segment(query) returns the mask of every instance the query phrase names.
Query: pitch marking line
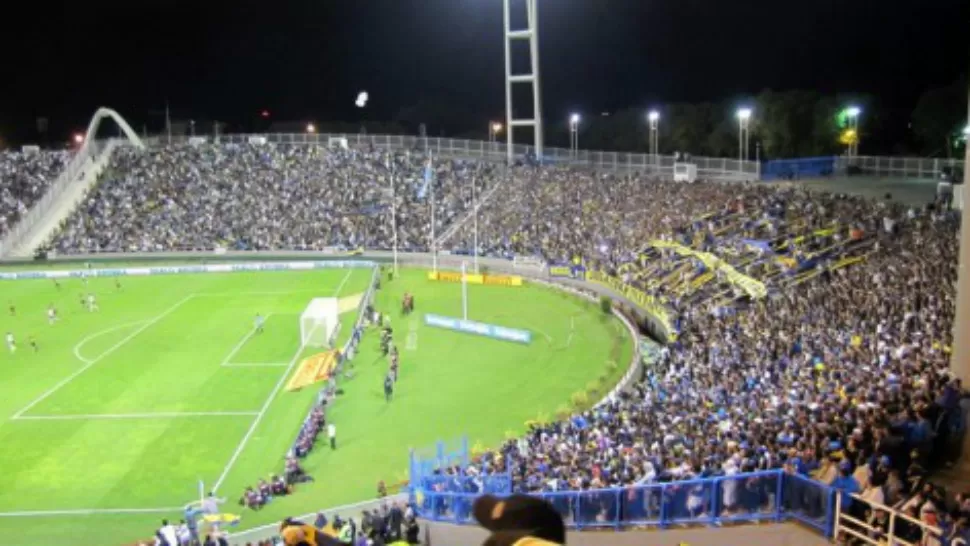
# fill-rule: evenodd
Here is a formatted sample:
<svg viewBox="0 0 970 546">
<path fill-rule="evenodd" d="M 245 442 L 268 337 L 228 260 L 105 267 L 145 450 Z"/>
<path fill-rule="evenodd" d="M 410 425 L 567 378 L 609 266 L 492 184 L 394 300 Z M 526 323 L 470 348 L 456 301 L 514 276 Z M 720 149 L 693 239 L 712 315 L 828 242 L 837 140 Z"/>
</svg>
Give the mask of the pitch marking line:
<svg viewBox="0 0 970 546">
<path fill-rule="evenodd" d="M 89 364 L 93 361 L 81 355 L 80 350 L 84 345 L 93 340 L 104 335 L 126 328 L 134 326 L 148 322 L 148 320 L 142 320 L 123 324 L 96 332 L 84 338 L 74 346 L 73 352 L 78 359 L 86 364 Z"/>
<path fill-rule="evenodd" d="M 257 333 L 258 329 L 255 325 L 232 349 L 220 364 L 221 367 L 229 367 L 240 366 L 240 364 L 236 364 L 230 363 L 231 359 L 242 349 L 242 347 Z M 263 316 L 264 325 L 275 313 L 269 313 Z"/>
<path fill-rule="evenodd" d="M 142 326 L 138 328 L 102 353 L 96 358 L 88 362 L 82 367 L 58 383 L 13 415 L 13 419 L 19 418 L 25 413 L 38 404 L 49 397 L 109 355 L 147 329 L 160 321 L 175 311 L 184 304 L 193 298 L 195 294 L 190 294 L 173 305 L 154 318 L 144 322 Z"/>
<path fill-rule="evenodd" d="M 281 376 L 276 384 L 232 455 L 223 471 L 211 489 L 215 493 L 225 480 L 265 415 L 269 407 L 280 391 L 303 352 L 305 345 L 301 343 L 297 350 L 289 362 L 285 371 Z M 332 297 L 338 297 L 354 269 L 348 269 L 348 270 L 341 282 L 336 289 Z"/>
<path fill-rule="evenodd" d="M 114 414 L 76 414 L 54 415 L 31 415 L 15 417 L 10 420 L 54 421 L 69 420 L 117 420 L 140 419 L 162 419 L 208 417 L 237 417 L 244 416 L 251 417 L 257 415 L 257 411 L 229 411 L 225 412 L 168 412 L 146 413 Z"/>
<path fill-rule="evenodd" d="M 290 364 L 287 362 L 275 362 L 253 363 L 226 363 L 221 366 L 226 367 L 285 367 Z"/>
<path fill-rule="evenodd" d="M 84 515 L 109 514 L 133 514 L 156 513 L 180 513 L 184 511 L 184 507 L 171 507 L 167 508 L 131 508 L 109 509 L 82 509 L 60 510 L 17 511 L 5 512 L 0 512 L 0 517 L 38 517 L 61 516 Z"/>
</svg>

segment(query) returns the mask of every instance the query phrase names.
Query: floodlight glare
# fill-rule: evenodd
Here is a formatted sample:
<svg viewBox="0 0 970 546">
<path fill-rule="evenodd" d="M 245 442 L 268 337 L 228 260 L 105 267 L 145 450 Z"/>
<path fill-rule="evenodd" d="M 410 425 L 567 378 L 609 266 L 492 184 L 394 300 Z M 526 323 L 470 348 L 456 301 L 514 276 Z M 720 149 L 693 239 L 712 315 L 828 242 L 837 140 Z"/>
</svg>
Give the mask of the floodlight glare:
<svg viewBox="0 0 970 546">
<path fill-rule="evenodd" d="M 964 136 L 966 137 L 970 136 L 970 125 L 967 125 L 962 131 Z"/>
<path fill-rule="evenodd" d="M 308 123 L 306 127 L 306 132 L 309 133 L 314 133 L 316 132 L 316 128 L 314 124 L 312 123 Z"/>
<path fill-rule="evenodd" d="M 650 111 L 648 115 L 649 122 L 650 121 L 657 121 L 659 118 L 659 112 L 655 111 Z"/>
<path fill-rule="evenodd" d="M 577 125 L 580 120 L 580 115 L 576 113 L 575 113 L 570 116 L 570 123 L 575 125 L 576 123 Z"/>
<path fill-rule="evenodd" d="M 73 142 L 77 144 L 81 144 L 84 140 L 84 135 L 80 133 L 75 133 L 73 136 Z"/>
<path fill-rule="evenodd" d="M 504 126 L 500 123 L 497 122 L 493 123 L 492 128 L 493 132 L 497 134 L 498 133 L 502 131 L 503 127 Z"/>
<path fill-rule="evenodd" d="M 748 120 L 752 114 L 752 110 L 749 108 L 740 108 L 737 112 L 737 117 L 742 120 Z"/>
<path fill-rule="evenodd" d="M 860 108 L 855 106 L 850 106 L 852 107 L 847 108 L 846 113 L 850 118 L 854 118 L 858 117 L 861 113 L 861 109 Z"/>
<path fill-rule="evenodd" d="M 361 91 L 357 96 L 355 101 L 355 105 L 359 108 L 364 108 L 369 100 L 369 94 L 365 91 Z"/>
</svg>

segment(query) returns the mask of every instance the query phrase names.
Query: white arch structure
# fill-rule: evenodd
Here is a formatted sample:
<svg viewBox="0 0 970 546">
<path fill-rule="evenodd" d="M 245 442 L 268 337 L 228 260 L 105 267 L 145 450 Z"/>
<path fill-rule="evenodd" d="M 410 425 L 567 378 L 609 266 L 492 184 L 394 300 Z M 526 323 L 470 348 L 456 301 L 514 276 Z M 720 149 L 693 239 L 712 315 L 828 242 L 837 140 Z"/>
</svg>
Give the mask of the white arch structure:
<svg viewBox="0 0 970 546">
<path fill-rule="evenodd" d="M 99 107 L 89 123 L 81 150 L 79 155 L 86 156 L 87 149 L 94 140 L 101 123 L 105 118 L 110 117 L 121 129 L 132 145 L 139 149 L 145 149 L 145 145 L 137 134 L 117 111 L 106 107 Z"/>
</svg>

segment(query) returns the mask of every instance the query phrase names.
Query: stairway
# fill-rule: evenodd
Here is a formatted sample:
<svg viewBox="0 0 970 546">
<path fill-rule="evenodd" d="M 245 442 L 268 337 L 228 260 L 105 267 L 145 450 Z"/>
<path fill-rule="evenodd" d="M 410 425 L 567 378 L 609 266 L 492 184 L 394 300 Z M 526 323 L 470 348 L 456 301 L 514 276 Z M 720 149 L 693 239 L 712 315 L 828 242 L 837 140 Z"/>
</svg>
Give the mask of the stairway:
<svg viewBox="0 0 970 546">
<path fill-rule="evenodd" d="M 97 145 L 87 146 L 76 154 L 51 186 L 43 198 L 34 205 L 14 228 L 9 232 L 0 245 L 0 258 L 9 259 L 26 259 L 32 257 L 36 249 L 46 242 L 80 202 L 89 189 L 95 185 L 109 162 L 113 151 L 125 142 L 118 139 L 112 139 Z"/>
</svg>

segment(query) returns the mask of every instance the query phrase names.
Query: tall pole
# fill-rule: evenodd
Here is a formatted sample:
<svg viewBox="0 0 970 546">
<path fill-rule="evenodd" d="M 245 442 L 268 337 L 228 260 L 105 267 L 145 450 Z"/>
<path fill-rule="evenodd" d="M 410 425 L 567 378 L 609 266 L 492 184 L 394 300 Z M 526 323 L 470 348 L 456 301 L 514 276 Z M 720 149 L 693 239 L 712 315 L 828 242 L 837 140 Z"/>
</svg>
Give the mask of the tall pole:
<svg viewBox="0 0 970 546">
<path fill-rule="evenodd" d="M 168 145 L 171 145 L 172 141 L 172 130 L 170 114 L 169 104 L 166 98 L 165 107 L 165 120 L 167 136 Z"/>
<path fill-rule="evenodd" d="M 462 305 L 463 319 L 467 321 L 468 319 L 468 309 L 467 286 L 466 262 L 463 261 L 461 270 L 462 278 Z"/>
<path fill-rule="evenodd" d="M 473 265 L 475 273 L 479 274 L 478 257 L 478 211 L 476 195 L 477 175 L 474 175 L 472 181 L 472 196 L 473 218 Z"/>
<path fill-rule="evenodd" d="M 970 338 L 967 334 L 970 323 L 970 216 L 967 212 L 970 208 L 970 168 L 970 140 L 965 145 L 964 181 L 962 185 L 954 185 L 954 191 L 962 193 L 961 203 L 963 220 L 960 228 L 957 288 L 957 296 L 954 325 L 954 345 L 950 363 L 951 371 L 962 380 L 964 388 L 970 386 Z M 970 93 L 968 93 L 968 125 L 970 125 Z M 965 450 L 962 459 L 966 462 L 968 455 Z M 970 440 L 964 440 L 966 445 Z"/>
<path fill-rule="evenodd" d="M 395 160 L 392 153 L 390 161 L 390 185 L 392 206 L 391 209 L 393 247 L 392 249 L 394 273 L 396 277 L 398 273 L 398 241 L 396 221 L 396 193 L 394 180 L 395 166 Z"/>
<path fill-rule="evenodd" d="M 428 167 L 431 168 L 431 174 L 432 176 L 430 181 L 431 189 L 431 250 L 433 258 L 433 271 L 437 274 L 438 268 L 438 261 L 436 241 L 436 237 L 435 194 L 435 185 L 433 165 L 433 159 L 429 150 L 429 163 Z"/>
</svg>

